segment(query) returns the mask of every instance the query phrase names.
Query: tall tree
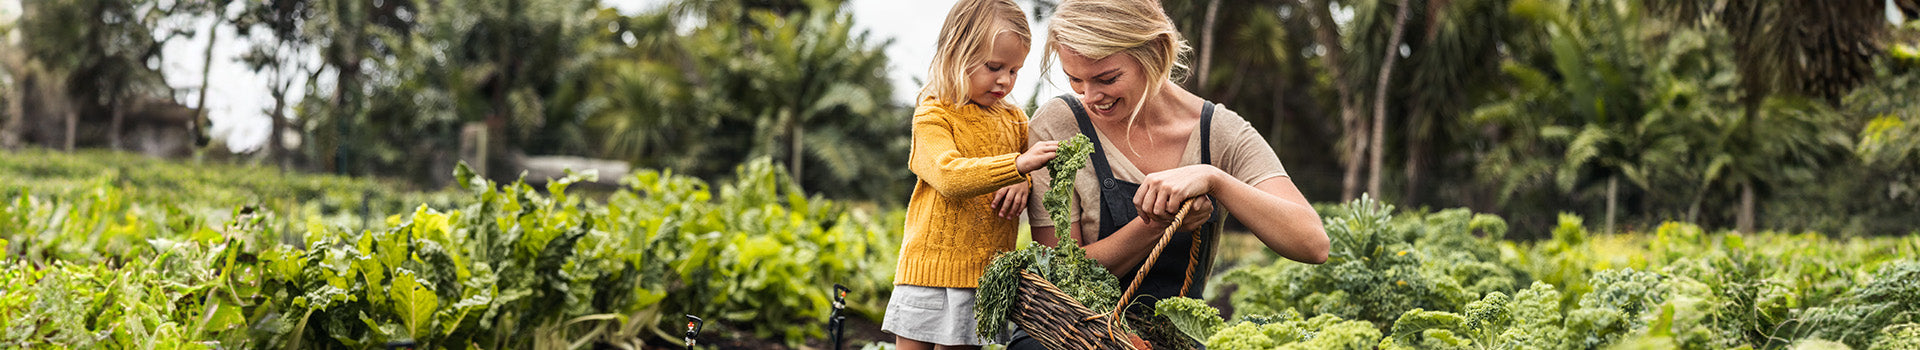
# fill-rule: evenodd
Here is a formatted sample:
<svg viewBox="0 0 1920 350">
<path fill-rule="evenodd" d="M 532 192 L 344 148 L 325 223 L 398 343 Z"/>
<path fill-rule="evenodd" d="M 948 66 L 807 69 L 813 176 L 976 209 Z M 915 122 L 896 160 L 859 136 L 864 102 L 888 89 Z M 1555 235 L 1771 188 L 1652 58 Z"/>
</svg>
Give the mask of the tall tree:
<svg viewBox="0 0 1920 350">
<path fill-rule="evenodd" d="M 1374 114 L 1370 139 L 1370 160 L 1367 192 L 1377 196 L 1381 195 L 1381 173 L 1383 169 L 1385 129 L 1387 114 L 1387 97 L 1395 61 L 1402 55 L 1401 50 L 1407 21 L 1413 7 L 1409 0 L 1402 0 L 1399 5 L 1391 36 L 1386 46 L 1385 58 L 1379 69 L 1378 82 L 1375 88 L 1374 99 Z"/>
<path fill-rule="evenodd" d="M 28 141 L 70 150 L 77 147 L 118 142 L 104 138 L 118 138 L 117 122 L 134 101 L 170 97 L 172 92 L 153 64 L 160 60 L 161 48 L 166 41 L 191 31 L 162 25 L 178 9 L 193 6 L 196 2 L 69 0 L 22 2 L 22 16 L 17 24 L 21 42 L 11 65 L 21 67 L 16 77 L 26 92 L 21 100 L 22 136 Z M 108 116 L 105 121 L 95 116 Z"/>
<path fill-rule="evenodd" d="M 311 40 L 304 36 L 301 27 L 314 15 L 313 2 L 305 0 L 272 0 L 249 3 L 234 20 L 239 36 L 250 37 L 257 31 L 263 31 L 271 39 L 256 43 L 242 59 L 249 69 L 268 75 L 267 89 L 274 101 L 270 109 L 263 111 L 269 118 L 269 136 L 265 146 L 267 160 L 284 170 L 293 168 L 293 157 L 286 145 L 286 132 L 293 127 L 290 115 L 286 113 L 293 105 L 291 90 L 296 82 L 316 80 L 320 70 L 307 64 L 306 60 L 300 59 L 310 53 Z"/>
<path fill-rule="evenodd" d="M 1367 141 L 1358 130 L 1362 130 L 1365 125 L 1359 111 L 1359 103 L 1363 100 L 1352 92 L 1354 88 L 1349 80 L 1354 79 L 1347 69 L 1348 62 L 1345 58 L 1346 54 L 1339 25 L 1332 14 L 1334 3 L 1329 0 L 1301 0 L 1313 15 L 1315 38 L 1320 50 L 1325 52 L 1320 56 L 1336 89 L 1342 124 L 1346 133 L 1341 142 L 1345 145 L 1342 152 L 1345 166 L 1342 184 L 1342 201 L 1351 200 L 1357 197 L 1360 186 L 1360 163 Z"/>
<path fill-rule="evenodd" d="M 598 104 L 611 107 L 595 115 L 591 123 L 613 155 L 641 164 L 665 164 L 702 176 L 725 174 L 730 165 L 754 156 L 768 156 L 785 164 L 808 190 L 848 196 L 894 200 L 909 175 L 898 168 L 904 157 L 907 128 L 906 113 L 885 102 L 892 90 L 885 78 L 884 45 L 857 31 L 841 5 L 821 2 L 804 9 L 715 1 L 696 8 L 674 7 L 626 21 L 632 44 L 627 57 L 608 64 L 615 77 L 597 89 Z M 694 28 L 683 35 L 650 29 L 677 26 Z M 714 19 L 747 18 L 743 21 L 718 21 Z M 687 133 L 688 128 L 706 133 Z"/>
<path fill-rule="evenodd" d="M 1889 1 L 1873 0 L 1822 1 L 1814 0 L 1704 2 L 1678 0 L 1643 0 L 1651 7 L 1685 23 L 1700 25 L 1712 22 L 1730 37 L 1739 69 L 1745 120 L 1738 125 L 1755 125 L 1765 123 L 1760 114 L 1770 95 L 1783 94 L 1812 97 L 1832 104 L 1872 76 L 1871 60 L 1883 47 L 1882 39 L 1893 27 L 1885 20 Z M 1757 178 L 1731 178 L 1740 189 L 1741 207 L 1737 222 L 1738 230 L 1750 232 L 1754 229 Z M 1901 11 L 1911 14 L 1920 9 L 1913 0 L 1898 0 L 1896 4 Z M 1748 134 L 1739 138 L 1756 139 L 1760 136 Z"/>
<path fill-rule="evenodd" d="M 1478 169 L 1486 177 L 1501 183 L 1503 201 L 1536 185 L 1553 184 L 1558 193 L 1580 194 L 1599 186 L 1607 213 L 1604 230 L 1613 231 L 1623 192 L 1622 180 L 1638 189 L 1650 189 L 1658 182 L 1688 177 L 1671 174 L 1678 169 L 1694 168 L 1685 161 L 1694 144 L 1710 135 L 1688 133 L 1708 131 L 1703 121 L 1716 103 L 1732 103 L 1729 87 L 1692 85 L 1716 74 L 1730 75 L 1731 68 L 1712 60 L 1714 51 L 1699 33 L 1675 33 L 1670 44 L 1640 40 L 1660 30 L 1657 24 L 1649 24 L 1636 9 L 1568 1 L 1518 1 L 1515 5 L 1516 12 L 1539 23 L 1544 32 L 1554 33 L 1538 48 L 1547 57 L 1538 63 L 1510 60 L 1502 66 L 1515 84 L 1504 97 L 1475 111 L 1475 120 L 1498 127 L 1499 146 Z"/>
</svg>

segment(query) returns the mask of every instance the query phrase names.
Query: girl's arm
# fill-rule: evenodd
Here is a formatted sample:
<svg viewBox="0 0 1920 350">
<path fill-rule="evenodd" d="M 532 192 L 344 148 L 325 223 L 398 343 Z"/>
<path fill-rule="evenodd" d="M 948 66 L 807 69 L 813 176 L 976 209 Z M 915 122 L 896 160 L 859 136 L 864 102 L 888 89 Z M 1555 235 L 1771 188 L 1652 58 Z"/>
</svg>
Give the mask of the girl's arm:
<svg viewBox="0 0 1920 350">
<path fill-rule="evenodd" d="M 958 150 L 951 126 L 944 118 L 927 115 L 918 115 L 913 125 L 909 169 L 921 180 L 926 182 L 937 192 L 950 198 L 969 198 L 989 193 L 999 188 L 1025 181 L 1026 177 L 1016 168 L 1016 160 L 1021 153 L 1009 153 L 984 157 L 962 157 Z"/>
</svg>

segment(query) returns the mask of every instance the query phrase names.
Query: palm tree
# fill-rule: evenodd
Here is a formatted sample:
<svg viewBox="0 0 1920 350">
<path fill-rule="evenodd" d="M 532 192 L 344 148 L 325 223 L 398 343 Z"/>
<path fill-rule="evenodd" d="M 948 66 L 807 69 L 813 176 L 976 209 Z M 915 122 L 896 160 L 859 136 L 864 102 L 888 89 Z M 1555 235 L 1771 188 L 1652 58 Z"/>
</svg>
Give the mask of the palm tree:
<svg viewBox="0 0 1920 350">
<path fill-rule="evenodd" d="M 1250 0 L 1211 2 L 1166 2 L 1165 10 L 1185 37 L 1198 42 L 1198 53 L 1191 65 L 1193 75 L 1179 82 L 1190 90 L 1212 101 L 1230 106 L 1262 133 L 1290 170 L 1302 176 L 1326 169 L 1338 169 L 1342 162 L 1322 155 L 1334 153 L 1340 129 L 1339 120 L 1319 116 L 1337 114 L 1329 97 L 1336 93 L 1336 86 L 1322 78 L 1314 36 L 1316 32 L 1305 4 L 1295 0 Z M 1331 198 L 1338 195 L 1341 188 L 1339 183 L 1302 182 L 1302 191 L 1315 198 Z"/>
<path fill-rule="evenodd" d="M 1703 26 L 1712 23 L 1731 38 L 1736 64 L 1739 68 L 1745 121 L 1736 125 L 1753 125 L 1766 123 L 1760 113 L 1771 108 L 1765 105 L 1771 95 L 1783 94 L 1816 98 L 1830 105 L 1873 76 L 1871 62 L 1875 54 L 1882 49 L 1882 39 L 1893 28 L 1884 20 L 1889 1 L 1867 0 L 1825 1 L 1812 0 L 1705 2 L 1678 0 L 1643 0 L 1650 6 L 1682 22 Z M 1755 182 L 1750 178 L 1737 178 L 1742 206 L 1737 220 L 1740 231 L 1752 231 L 1754 222 Z M 1913 0 L 1897 0 L 1895 5 L 1910 16 L 1920 12 L 1920 4 Z M 1758 135 L 1739 136 L 1741 139 L 1758 139 Z M 1741 132 L 1751 132 L 1757 129 L 1747 128 Z"/>
<path fill-rule="evenodd" d="M 1710 130 L 1702 121 L 1733 100 L 1728 85 L 1731 68 L 1713 55 L 1716 51 L 1704 34 L 1685 30 L 1668 33 L 1659 23 L 1646 22 L 1635 8 L 1576 2 L 1527 1 L 1515 4 L 1516 12 L 1539 23 L 1556 35 L 1545 38 L 1546 71 L 1513 60 L 1502 66 L 1518 87 L 1505 98 L 1475 110 L 1475 120 L 1503 129 L 1500 145 L 1479 170 L 1488 179 L 1503 182 L 1503 200 L 1548 178 L 1560 191 L 1575 193 L 1604 182 L 1606 231 L 1614 230 L 1624 179 L 1650 197 L 1656 195 L 1650 190 L 1669 182 L 1692 178 L 1688 156 L 1702 148 L 1699 143 L 1710 138 L 1699 133 Z"/>
<path fill-rule="evenodd" d="M 904 161 L 906 114 L 885 102 L 891 88 L 884 77 L 885 55 L 864 33 L 854 31 L 848 15 L 836 4 L 795 10 L 777 5 L 716 1 L 675 7 L 623 21 L 622 37 L 631 32 L 633 47 L 620 55 L 633 59 L 608 65 L 614 77 L 597 87 L 595 103 L 602 106 L 591 120 L 609 153 L 640 164 L 661 164 L 701 176 L 727 175 L 730 164 L 763 155 L 785 163 L 790 173 L 813 191 L 895 200 L 894 188 L 907 174 L 897 165 Z M 684 20 L 700 24 L 684 36 L 670 30 Z M 745 18 L 741 21 L 711 21 L 716 18 Z M 826 171 L 807 171 L 818 166 Z"/>
</svg>

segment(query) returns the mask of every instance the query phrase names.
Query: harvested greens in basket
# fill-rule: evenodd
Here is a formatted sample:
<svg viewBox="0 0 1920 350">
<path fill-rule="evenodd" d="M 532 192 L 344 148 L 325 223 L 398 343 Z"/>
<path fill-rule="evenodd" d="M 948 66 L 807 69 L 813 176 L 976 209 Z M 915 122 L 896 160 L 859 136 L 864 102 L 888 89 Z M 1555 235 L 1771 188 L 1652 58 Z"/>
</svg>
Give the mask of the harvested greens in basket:
<svg viewBox="0 0 1920 350">
<path fill-rule="evenodd" d="M 978 319 L 977 330 L 983 337 L 991 337 L 1006 329 L 1019 286 L 1021 271 L 1032 271 L 1053 284 L 1083 306 L 1095 311 L 1112 310 L 1121 296 L 1120 281 L 1096 261 L 1086 256 L 1086 252 L 1069 233 L 1070 221 L 1068 210 L 1073 189 L 1074 174 L 1084 167 L 1092 150 L 1092 144 L 1085 135 L 1076 135 L 1061 142 L 1058 156 L 1047 164 L 1052 181 L 1042 200 L 1055 226 L 1058 242 L 1057 247 L 1048 247 L 1034 242 L 1023 248 L 998 255 L 980 279 L 975 309 Z"/>
</svg>

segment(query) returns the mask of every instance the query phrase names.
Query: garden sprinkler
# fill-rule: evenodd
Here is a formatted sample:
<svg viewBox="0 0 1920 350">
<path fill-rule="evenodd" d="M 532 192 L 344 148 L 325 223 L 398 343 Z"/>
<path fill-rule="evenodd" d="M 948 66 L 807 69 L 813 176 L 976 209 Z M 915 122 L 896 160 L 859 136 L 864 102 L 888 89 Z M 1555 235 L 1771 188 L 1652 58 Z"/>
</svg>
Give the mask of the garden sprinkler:
<svg viewBox="0 0 1920 350">
<path fill-rule="evenodd" d="M 834 350 L 842 350 L 844 346 L 845 315 L 842 315 L 842 310 L 846 307 L 846 303 L 844 299 L 850 289 L 839 284 L 834 284 L 834 299 L 832 305 L 832 312 L 830 315 L 828 328 Z"/>
<path fill-rule="evenodd" d="M 703 326 L 704 322 L 701 318 L 691 315 L 684 315 L 688 319 L 687 330 L 684 336 L 684 341 L 687 349 L 693 349 L 696 344 L 696 338 L 700 330 Z"/>
</svg>

